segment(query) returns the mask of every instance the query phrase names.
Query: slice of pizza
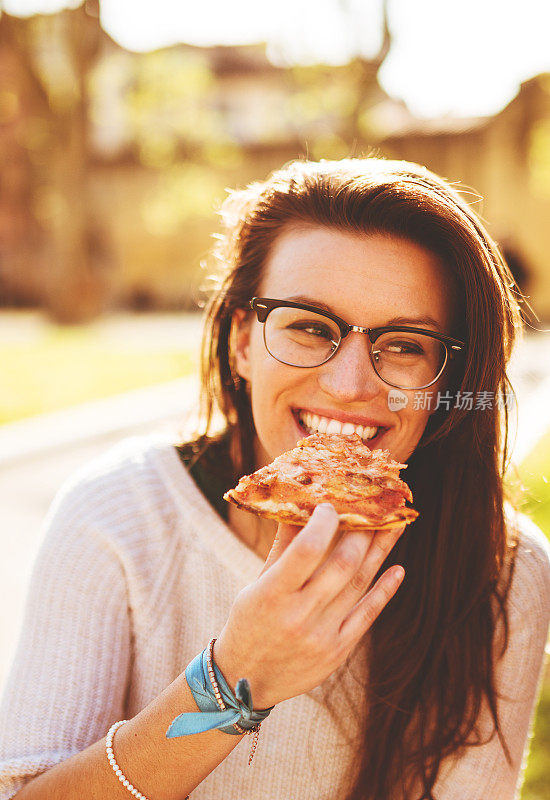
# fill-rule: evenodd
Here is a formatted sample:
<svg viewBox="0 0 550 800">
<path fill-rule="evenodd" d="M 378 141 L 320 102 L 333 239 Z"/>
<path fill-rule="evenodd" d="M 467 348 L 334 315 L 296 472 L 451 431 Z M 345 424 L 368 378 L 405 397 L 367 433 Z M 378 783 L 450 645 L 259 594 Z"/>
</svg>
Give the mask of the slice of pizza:
<svg viewBox="0 0 550 800">
<path fill-rule="evenodd" d="M 250 512 L 279 521 L 301 526 L 307 522 L 316 506 L 323 502 L 330 502 L 339 514 L 341 529 L 390 529 L 413 521 L 418 515 L 417 511 L 405 505 L 406 501 L 412 502 L 412 495 L 408 485 L 399 478 L 399 471 L 407 466 L 393 460 L 387 450 L 370 450 L 356 433 L 350 434 L 313 434 L 299 441 L 296 447 L 276 458 L 272 463 L 241 479 L 237 486 L 224 494 L 224 499 Z"/>
</svg>

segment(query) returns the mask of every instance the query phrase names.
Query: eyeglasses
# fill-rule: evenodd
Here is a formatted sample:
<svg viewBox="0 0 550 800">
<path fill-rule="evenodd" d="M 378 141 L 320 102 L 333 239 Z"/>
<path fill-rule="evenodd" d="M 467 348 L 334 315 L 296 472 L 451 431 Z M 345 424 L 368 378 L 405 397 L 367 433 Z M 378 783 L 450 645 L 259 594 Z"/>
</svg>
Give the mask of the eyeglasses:
<svg viewBox="0 0 550 800">
<path fill-rule="evenodd" d="M 449 361 L 464 349 L 465 343 L 451 337 L 420 328 L 397 325 L 369 328 L 351 325 L 339 317 L 313 305 L 258 297 L 254 297 L 250 302 L 251 309 L 256 313 L 258 321 L 264 325 L 263 336 L 266 349 L 279 362 L 295 367 L 308 368 L 321 366 L 335 355 L 345 337 L 351 332 L 366 334 L 371 342 L 370 358 L 375 372 L 386 384 L 399 389 L 424 389 L 437 381 Z"/>
</svg>

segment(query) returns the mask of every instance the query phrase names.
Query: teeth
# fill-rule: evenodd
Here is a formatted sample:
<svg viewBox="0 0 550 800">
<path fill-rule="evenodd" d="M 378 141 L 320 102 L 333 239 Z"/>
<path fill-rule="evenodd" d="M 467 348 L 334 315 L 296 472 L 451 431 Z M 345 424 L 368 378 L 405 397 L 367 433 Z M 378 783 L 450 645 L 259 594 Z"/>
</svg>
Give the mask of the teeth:
<svg viewBox="0 0 550 800">
<path fill-rule="evenodd" d="M 326 433 L 341 433 L 342 431 L 343 424 L 335 419 L 331 419 L 326 427 Z"/>
<path fill-rule="evenodd" d="M 309 433 L 340 433 L 347 434 L 356 433 L 365 441 L 373 438 L 379 431 L 379 427 L 365 427 L 361 425 L 355 425 L 349 422 L 343 423 L 337 420 L 323 417 L 305 411 L 300 413 L 300 420 L 303 426 L 307 429 Z"/>
<path fill-rule="evenodd" d="M 321 417 L 315 417 L 318 421 L 317 425 L 313 427 L 316 427 L 318 432 L 322 433 L 326 433 L 328 427 L 329 421 L 327 418 Z"/>
<path fill-rule="evenodd" d="M 369 439 L 374 438 L 374 437 L 377 433 L 379 429 L 380 428 L 374 427 L 366 427 L 363 429 L 362 438 L 365 439 Z"/>
</svg>

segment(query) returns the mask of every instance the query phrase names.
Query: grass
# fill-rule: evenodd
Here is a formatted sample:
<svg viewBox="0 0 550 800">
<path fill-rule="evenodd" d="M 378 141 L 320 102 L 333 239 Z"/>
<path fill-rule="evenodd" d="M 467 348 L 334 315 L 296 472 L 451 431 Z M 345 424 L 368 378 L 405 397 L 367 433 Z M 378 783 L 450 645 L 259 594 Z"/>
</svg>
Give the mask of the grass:
<svg viewBox="0 0 550 800">
<path fill-rule="evenodd" d="M 547 664 L 546 676 L 540 701 L 537 711 L 535 730 L 527 767 L 525 780 L 520 800 L 548 800 L 550 790 L 550 676 Z"/>
<path fill-rule="evenodd" d="M 550 540 L 550 430 L 541 439 L 535 448 L 518 469 L 518 476 L 524 486 L 524 498 L 521 508 L 544 532 Z"/>
<path fill-rule="evenodd" d="M 18 341 L 3 343 L 0 350 L 1 371 L 0 376 L 0 425 L 30 416 L 64 408 L 84 402 L 182 377 L 196 372 L 199 366 L 196 345 L 176 349 L 168 343 L 125 340 L 124 336 L 108 336 L 95 326 L 48 326 L 30 342 Z"/>
<path fill-rule="evenodd" d="M 546 800 L 550 795 L 550 663 L 547 661 L 540 700 L 536 713 L 534 733 L 521 796 L 522 800 Z M 550 540 L 550 432 L 546 432 L 536 447 L 518 469 L 518 476 L 524 486 L 524 499 L 520 507 L 543 531 Z"/>
</svg>

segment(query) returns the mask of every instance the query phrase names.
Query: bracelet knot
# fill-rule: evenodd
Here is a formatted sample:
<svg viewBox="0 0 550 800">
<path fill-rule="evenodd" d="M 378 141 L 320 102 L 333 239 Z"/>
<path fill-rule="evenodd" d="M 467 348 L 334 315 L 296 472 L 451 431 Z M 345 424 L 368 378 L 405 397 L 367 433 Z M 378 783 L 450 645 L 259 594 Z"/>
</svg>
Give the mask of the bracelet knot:
<svg viewBox="0 0 550 800">
<path fill-rule="evenodd" d="M 249 761 L 250 764 L 255 751 L 261 723 L 269 714 L 273 707 L 260 711 L 254 710 L 250 685 L 245 677 L 237 682 L 234 694 L 212 658 L 215 638 L 210 641 L 208 646 L 190 662 L 185 671 L 187 682 L 200 711 L 183 713 L 174 719 L 168 729 L 165 737 L 170 738 L 189 735 L 214 729 L 234 735 L 255 734 Z"/>
</svg>

